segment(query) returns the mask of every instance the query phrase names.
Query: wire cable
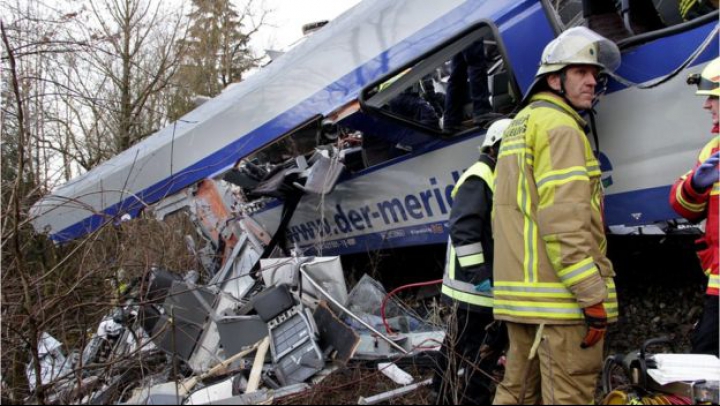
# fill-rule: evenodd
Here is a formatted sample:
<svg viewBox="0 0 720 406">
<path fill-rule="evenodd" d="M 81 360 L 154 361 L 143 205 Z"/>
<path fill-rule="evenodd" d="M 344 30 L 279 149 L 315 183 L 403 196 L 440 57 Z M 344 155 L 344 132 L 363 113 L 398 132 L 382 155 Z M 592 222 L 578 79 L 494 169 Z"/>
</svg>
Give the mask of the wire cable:
<svg viewBox="0 0 720 406">
<path fill-rule="evenodd" d="M 441 284 L 443 280 L 439 279 L 425 282 L 415 283 L 401 286 L 393 290 L 388 294 L 384 297 L 381 307 L 381 317 L 387 333 L 390 335 L 396 334 L 391 328 L 388 323 L 386 317 L 385 311 L 388 300 L 394 295 L 398 292 L 407 289 L 415 287 L 431 286 L 432 285 Z"/>
</svg>

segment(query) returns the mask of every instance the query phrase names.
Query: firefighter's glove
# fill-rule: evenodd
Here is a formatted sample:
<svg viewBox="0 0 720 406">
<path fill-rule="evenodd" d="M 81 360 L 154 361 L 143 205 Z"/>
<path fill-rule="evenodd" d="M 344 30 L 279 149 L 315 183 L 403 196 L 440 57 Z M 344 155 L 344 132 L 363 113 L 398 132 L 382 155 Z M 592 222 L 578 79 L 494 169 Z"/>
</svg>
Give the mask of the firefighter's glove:
<svg viewBox="0 0 720 406">
<path fill-rule="evenodd" d="M 720 151 L 710 156 L 710 157 L 696 169 L 692 177 L 692 185 L 695 190 L 699 191 L 703 191 L 720 180 L 720 170 L 717 165 L 720 161 Z"/>
<path fill-rule="evenodd" d="M 485 279 L 485 280 L 475 286 L 474 288 L 476 292 L 487 294 L 492 294 L 492 285 L 489 279 Z"/>
<path fill-rule="evenodd" d="M 607 327 L 607 314 L 602 302 L 583 309 L 585 321 L 588 328 L 587 332 L 581 344 L 581 348 L 585 349 L 593 346 L 603 339 L 606 333 Z"/>
</svg>

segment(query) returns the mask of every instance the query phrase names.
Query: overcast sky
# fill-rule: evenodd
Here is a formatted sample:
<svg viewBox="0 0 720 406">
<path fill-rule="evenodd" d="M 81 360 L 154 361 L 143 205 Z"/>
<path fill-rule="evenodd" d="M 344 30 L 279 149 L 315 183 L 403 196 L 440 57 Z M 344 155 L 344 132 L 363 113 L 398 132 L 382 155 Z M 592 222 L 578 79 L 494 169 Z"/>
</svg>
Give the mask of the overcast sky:
<svg viewBox="0 0 720 406">
<path fill-rule="evenodd" d="M 285 50 L 292 44 L 302 37 L 302 25 L 321 20 L 331 20 L 357 4 L 361 0 L 265 0 L 265 8 L 272 10 L 271 14 L 268 20 L 269 24 L 258 32 L 251 45 L 259 54 L 267 49 L 278 50 Z"/>
</svg>

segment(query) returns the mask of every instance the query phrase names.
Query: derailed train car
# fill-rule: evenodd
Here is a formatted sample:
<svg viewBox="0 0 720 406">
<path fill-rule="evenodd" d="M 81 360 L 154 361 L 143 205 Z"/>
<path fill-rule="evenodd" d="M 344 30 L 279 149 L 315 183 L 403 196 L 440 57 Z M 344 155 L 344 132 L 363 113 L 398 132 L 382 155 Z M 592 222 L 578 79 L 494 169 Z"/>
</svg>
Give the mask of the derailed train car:
<svg viewBox="0 0 720 406">
<path fill-rule="evenodd" d="M 666 2 L 630 1 L 630 7 L 609 11 L 594 1 L 553 2 L 541 0 L 508 1 L 452 0 L 429 2 L 365 0 L 242 83 L 236 84 L 146 140 L 57 189 L 34 205 L 31 213 L 34 227 L 59 243 L 80 237 L 123 216 L 135 217 L 151 208 L 164 214 L 184 208 L 201 194 L 194 193 L 213 179 L 225 191 L 226 217 L 249 216 L 287 245 L 312 253 L 341 254 L 388 248 L 441 244 L 447 241 L 447 218 L 452 201 L 450 190 L 465 168 L 474 163 L 488 123 L 480 122 L 449 130 L 442 121 L 449 60 L 474 42 L 483 40 L 488 66 L 489 99 L 496 116 L 513 116 L 534 76 L 543 47 L 565 29 L 582 23 L 616 41 L 622 52 L 622 65 L 609 81 L 599 104 L 591 138 L 601 161 L 606 191 L 606 220 L 612 231 L 623 233 L 635 227 L 654 227 L 664 233 L 679 219 L 666 202 L 671 183 L 690 166 L 708 137 L 709 121 L 686 83 L 687 74 L 698 73 L 718 52 L 718 11 L 685 22 Z M 398 97 L 410 97 L 435 111 L 437 123 L 392 107 Z M 215 249 L 230 247 L 224 221 L 215 221 L 210 239 Z"/>
</svg>

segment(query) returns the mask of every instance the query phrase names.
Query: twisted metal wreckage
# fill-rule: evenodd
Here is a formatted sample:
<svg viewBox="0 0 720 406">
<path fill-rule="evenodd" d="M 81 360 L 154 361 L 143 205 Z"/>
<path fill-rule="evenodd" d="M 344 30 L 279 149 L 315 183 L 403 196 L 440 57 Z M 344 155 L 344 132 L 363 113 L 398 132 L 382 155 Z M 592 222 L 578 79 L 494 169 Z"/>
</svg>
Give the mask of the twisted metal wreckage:
<svg viewBox="0 0 720 406">
<path fill-rule="evenodd" d="M 104 318 L 84 351 L 65 358 L 60 343 L 47 333 L 43 335 L 40 346 L 42 383 L 52 383 L 49 401 L 59 403 L 105 404 L 112 401 L 130 404 L 256 404 L 305 391 L 351 360 L 377 362 L 417 357 L 438 350 L 445 333 L 388 296 L 380 284 L 366 274 L 348 294 L 340 257 L 315 257 L 285 256 L 274 238 L 249 217 L 237 217 L 228 202 L 232 195 L 219 183 L 208 179 L 183 196 L 153 207 L 150 211 L 160 220 L 181 210 L 190 214 L 208 244 L 196 253 L 212 276 L 206 285 L 197 285 L 199 273 L 190 270 L 185 276 L 155 268 L 123 287 L 120 307 Z M 424 381 L 398 392 L 361 399 L 362 404 L 374 404 L 429 383 Z M 390 362 L 379 367 L 388 376 L 404 375 L 400 382 L 410 384 L 413 379 Z M 314 169 L 309 168 L 304 171 L 290 170 L 292 184 L 312 178 Z M 215 252 L 225 241 L 224 255 L 218 263 Z M 28 366 L 28 381 L 35 382 L 33 364 Z M 174 381 L 179 368 L 189 378 Z M 79 368 L 83 377 L 79 382 L 74 371 Z M 195 243 L 191 242 L 188 247 L 195 252 Z M 285 172 L 282 183 L 289 182 Z"/>
</svg>

